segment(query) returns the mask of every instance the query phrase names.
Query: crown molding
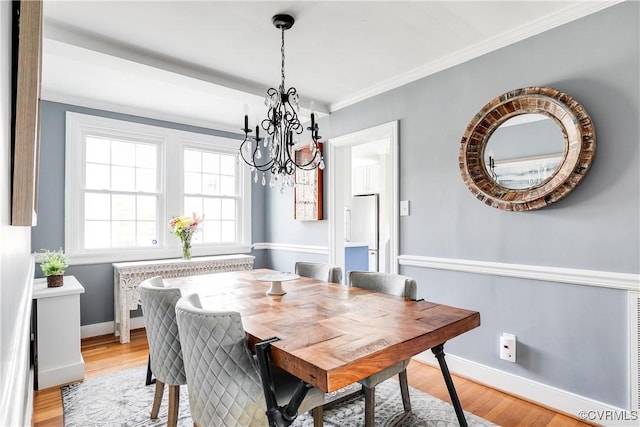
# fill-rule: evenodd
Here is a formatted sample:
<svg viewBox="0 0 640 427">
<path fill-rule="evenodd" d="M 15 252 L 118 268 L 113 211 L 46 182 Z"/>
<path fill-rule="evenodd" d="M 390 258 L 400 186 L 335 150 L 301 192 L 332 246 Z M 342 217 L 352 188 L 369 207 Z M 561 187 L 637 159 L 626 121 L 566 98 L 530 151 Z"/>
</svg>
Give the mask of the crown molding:
<svg viewBox="0 0 640 427">
<path fill-rule="evenodd" d="M 522 26 L 455 52 L 439 60 L 434 61 L 377 84 L 335 103 L 329 105 L 330 113 L 341 109 L 412 82 L 468 61 L 507 46 L 573 21 L 620 3 L 625 0 L 607 0 L 605 1 L 584 1 L 570 5 L 560 11 L 548 15 Z"/>
<path fill-rule="evenodd" d="M 198 127 L 238 134 L 238 139 L 240 136 L 237 127 L 233 127 L 227 124 L 219 123 L 214 121 L 202 120 L 191 117 L 168 113 L 150 110 L 147 109 L 100 101 L 94 99 L 71 96 L 43 90 L 41 97 L 42 101 L 46 101 L 111 112 L 116 113 L 125 114 L 150 119 L 158 120 L 173 123 Z"/>
</svg>

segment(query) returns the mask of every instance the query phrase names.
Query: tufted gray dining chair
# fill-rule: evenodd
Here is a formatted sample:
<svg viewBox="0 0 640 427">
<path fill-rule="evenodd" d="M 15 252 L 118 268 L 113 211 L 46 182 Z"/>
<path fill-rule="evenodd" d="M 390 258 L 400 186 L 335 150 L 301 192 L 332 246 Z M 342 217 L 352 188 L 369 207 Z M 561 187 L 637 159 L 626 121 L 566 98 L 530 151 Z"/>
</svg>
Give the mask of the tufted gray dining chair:
<svg viewBox="0 0 640 427">
<path fill-rule="evenodd" d="M 295 262 L 295 273 L 301 276 L 312 278 L 319 280 L 340 284 L 342 281 L 342 270 L 340 267 L 327 264 L 306 262 Z"/>
<path fill-rule="evenodd" d="M 417 288 L 416 281 L 409 277 L 395 274 L 375 272 L 355 271 L 351 271 L 349 275 L 349 280 L 350 286 L 362 288 L 374 291 L 416 300 L 417 296 Z M 373 426 L 374 419 L 375 399 L 375 387 L 380 383 L 398 374 L 405 416 L 409 416 L 411 409 L 411 404 L 409 394 L 407 375 L 406 368 L 411 360 L 405 360 L 394 365 L 378 373 L 372 375 L 360 381 L 363 387 L 365 398 L 365 426 Z"/>
<path fill-rule="evenodd" d="M 194 425 L 201 426 L 264 426 L 268 425 L 264 392 L 258 368 L 249 348 L 240 313 L 233 311 L 216 311 L 203 309 L 198 294 L 191 294 L 180 299 L 176 306 L 176 316 L 181 340 L 183 344 L 184 361 L 189 387 L 189 402 Z M 273 366 L 272 370 L 277 401 L 279 406 L 287 403 L 300 380 Z M 299 413 L 321 407 L 324 400 L 324 393 L 315 388 L 311 388 L 299 408 Z M 315 425 L 322 425 L 322 419 L 316 419 L 317 412 L 313 411 Z"/>
<path fill-rule="evenodd" d="M 175 306 L 181 295 L 180 288 L 165 288 L 162 277 L 154 277 L 144 281 L 139 285 L 140 295 L 145 322 L 150 355 L 150 370 L 156 378 L 155 393 L 151 413 L 151 419 L 157 419 L 165 385 L 169 385 L 168 419 L 166 424 L 170 427 L 176 426 L 179 406 L 180 385 L 186 384 L 186 377 L 183 362 L 183 356 L 175 316 Z"/>
</svg>

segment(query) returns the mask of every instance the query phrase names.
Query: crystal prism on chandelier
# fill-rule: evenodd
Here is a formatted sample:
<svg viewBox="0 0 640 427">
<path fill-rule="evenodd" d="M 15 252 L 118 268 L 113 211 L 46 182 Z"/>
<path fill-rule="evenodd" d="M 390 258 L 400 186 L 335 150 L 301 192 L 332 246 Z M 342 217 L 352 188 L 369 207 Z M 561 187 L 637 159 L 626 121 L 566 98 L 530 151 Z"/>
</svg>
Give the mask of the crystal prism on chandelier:
<svg viewBox="0 0 640 427">
<path fill-rule="evenodd" d="M 303 132 L 304 128 L 298 118 L 299 108 L 299 96 L 295 87 L 285 89 L 285 67 L 284 32 L 293 26 L 295 20 L 292 16 L 279 14 L 272 18 L 273 25 L 280 30 L 282 35 L 281 54 L 281 84 L 279 89 L 270 88 L 267 92 L 265 104 L 268 109 L 266 118 L 261 121 L 255 128 L 255 136 L 250 137 L 251 130 L 248 121 L 248 108 L 245 104 L 244 126 L 242 130 L 246 135 L 240 147 L 239 155 L 251 169 L 255 183 L 261 182 L 264 187 L 267 182 L 266 171 L 270 172 L 269 187 L 279 186 L 282 193 L 286 188 L 295 186 L 295 169 L 310 170 L 318 168 L 322 170 L 325 166 L 319 143 L 318 126 L 315 120 L 314 103 L 310 103 L 311 119 L 310 125 L 307 129 L 311 135 L 311 140 L 308 145 L 311 155 L 301 160 L 302 156 L 296 158 L 296 151 L 305 148 L 306 144 L 300 142 L 299 137 Z M 267 134 L 264 138 L 260 138 L 260 128 Z"/>
</svg>

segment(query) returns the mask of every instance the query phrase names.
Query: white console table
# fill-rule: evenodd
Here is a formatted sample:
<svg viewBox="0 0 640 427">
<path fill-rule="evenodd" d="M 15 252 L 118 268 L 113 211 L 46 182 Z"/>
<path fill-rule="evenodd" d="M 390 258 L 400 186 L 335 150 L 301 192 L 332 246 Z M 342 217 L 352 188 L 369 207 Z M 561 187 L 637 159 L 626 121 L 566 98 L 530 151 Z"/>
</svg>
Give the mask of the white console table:
<svg viewBox="0 0 640 427">
<path fill-rule="evenodd" d="M 81 351 L 80 312 L 80 295 L 85 291 L 83 287 L 74 276 L 63 276 L 63 286 L 59 287 L 48 288 L 45 278 L 34 280 L 33 292 L 34 348 L 35 380 L 35 388 L 39 390 L 83 379 L 85 366 Z"/>
<path fill-rule="evenodd" d="M 197 257 L 190 260 L 172 259 L 132 262 L 113 263 L 114 271 L 115 334 L 120 336 L 120 343 L 128 343 L 130 339 L 130 311 L 138 308 L 140 298 L 138 288 L 139 284 L 146 279 L 156 276 L 161 276 L 165 278 L 179 277 L 222 272 L 249 270 L 253 268 L 254 257 L 249 255 L 225 255 L 223 256 Z"/>
</svg>

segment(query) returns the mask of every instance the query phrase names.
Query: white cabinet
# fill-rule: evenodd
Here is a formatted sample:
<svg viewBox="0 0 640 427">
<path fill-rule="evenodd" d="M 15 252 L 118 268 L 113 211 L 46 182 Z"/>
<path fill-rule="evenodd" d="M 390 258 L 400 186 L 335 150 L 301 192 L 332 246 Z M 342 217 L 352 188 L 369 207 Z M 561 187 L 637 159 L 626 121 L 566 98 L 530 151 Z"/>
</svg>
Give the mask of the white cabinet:
<svg viewBox="0 0 640 427">
<path fill-rule="evenodd" d="M 380 191 L 380 176 L 379 176 L 381 169 L 379 164 L 372 164 L 374 165 L 360 166 L 353 168 L 352 173 L 352 195 L 357 195 L 379 193 Z"/>
<path fill-rule="evenodd" d="M 84 288 L 74 276 L 64 276 L 64 283 L 62 287 L 51 288 L 47 287 L 46 279 L 35 279 L 33 294 L 33 313 L 34 337 L 33 348 L 34 356 L 35 388 L 39 390 L 83 379 L 84 375 L 84 362 L 81 352 L 80 309 L 80 294 L 84 293 Z"/>
</svg>

